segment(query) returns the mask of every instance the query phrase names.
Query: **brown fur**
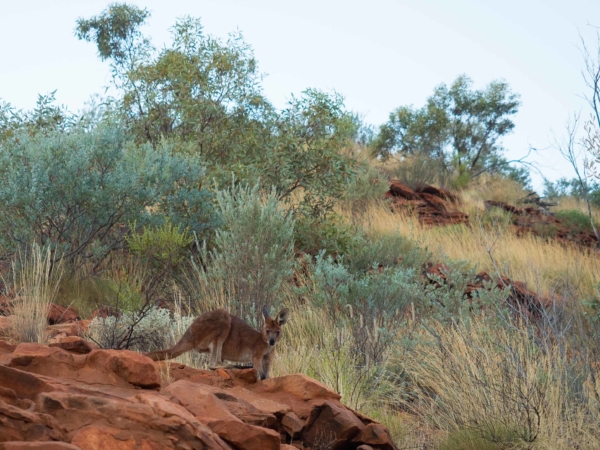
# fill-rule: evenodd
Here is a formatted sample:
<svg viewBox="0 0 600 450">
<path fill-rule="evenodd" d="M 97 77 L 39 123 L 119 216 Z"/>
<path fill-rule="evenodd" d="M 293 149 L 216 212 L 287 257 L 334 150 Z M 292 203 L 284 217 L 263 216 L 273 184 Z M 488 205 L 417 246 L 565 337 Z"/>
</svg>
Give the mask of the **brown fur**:
<svg viewBox="0 0 600 450">
<path fill-rule="evenodd" d="M 263 307 L 264 324 L 260 332 L 252 328 L 241 319 L 230 314 L 224 308 L 204 313 L 197 318 L 186 331 L 178 343 L 170 349 L 145 354 L 152 359 L 158 361 L 174 358 L 192 349 L 211 354 L 210 366 L 214 368 L 221 364 L 223 359 L 233 362 L 240 363 L 252 362 L 259 378 L 265 380 L 268 376 L 271 359 L 271 352 L 281 335 L 281 326 L 287 322 L 289 315 L 289 311 L 286 307 L 279 313 L 275 319 L 270 318 L 267 307 Z"/>
</svg>

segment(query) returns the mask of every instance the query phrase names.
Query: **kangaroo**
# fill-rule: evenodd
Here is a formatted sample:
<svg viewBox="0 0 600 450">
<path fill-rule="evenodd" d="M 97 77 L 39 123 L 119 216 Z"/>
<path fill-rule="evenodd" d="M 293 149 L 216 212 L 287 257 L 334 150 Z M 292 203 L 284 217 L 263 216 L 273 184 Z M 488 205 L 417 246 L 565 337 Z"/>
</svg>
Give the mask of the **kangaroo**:
<svg viewBox="0 0 600 450">
<path fill-rule="evenodd" d="M 144 354 L 155 361 L 160 361 L 177 357 L 187 351 L 194 349 L 206 353 L 211 353 L 210 367 L 214 368 L 222 364 L 222 359 L 243 364 L 251 361 L 257 372 L 257 377 L 262 380 L 268 377 L 271 360 L 271 352 L 281 335 L 281 328 L 288 320 L 290 311 L 286 308 L 282 309 L 275 319 L 270 318 L 268 309 L 264 306 L 262 311 L 264 318 L 264 324 L 260 332 L 252 328 L 241 319 L 232 315 L 224 309 L 219 309 L 204 313 L 194 320 L 181 339 L 170 349 L 148 353 Z"/>
</svg>

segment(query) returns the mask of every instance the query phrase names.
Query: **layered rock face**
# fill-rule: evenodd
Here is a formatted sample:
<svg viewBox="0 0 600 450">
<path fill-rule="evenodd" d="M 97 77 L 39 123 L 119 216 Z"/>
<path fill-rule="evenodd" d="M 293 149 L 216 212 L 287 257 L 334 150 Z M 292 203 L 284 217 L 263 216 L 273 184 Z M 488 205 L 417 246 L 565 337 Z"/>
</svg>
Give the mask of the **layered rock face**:
<svg viewBox="0 0 600 450">
<path fill-rule="evenodd" d="M 486 272 L 482 271 L 477 274 L 472 282 L 467 284 L 464 294 L 467 299 L 472 300 L 476 291 L 488 289 L 494 287 L 500 290 L 508 290 L 507 302 L 515 311 L 526 316 L 531 319 L 538 319 L 543 309 L 551 305 L 549 300 L 528 289 L 525 283 L 518 281 L 514 281 L 505 276 L 493 278 Z M 449 267 L 442 263 L 435 264 L 428 263 L 422 274 L 428 281 L 437 287 L 448 282 L 448 275 Z"/>
<path fill-rule="evenodd" d="M 495 201 L 485 201 L 486 208 L 496 207 L 512 214 L 512 224 L 517 234 L 521 235 L 532 234 L 544 237 L 550 237 L 564 243 L 569 242 L 586 247 L 597 249 L 599 244 L 596 236 L 594 232 L 590 230 L 573 230 L 562 220 L 543 210 L 531 207 L 522 208 L 516 207 L 507 203 Z"/>
<path fill-rule="evenodd" d="M 397 180 L 392 180 L 389 191 L 384 194 L 385 198 L 389 199 L 393 208 L 397 210 L 408 210 L 416 212 L 420 223 L 427 225 L 443 226 L 448 225 L 461 224 L 468 225 L 468 215 L 459 211 L 456 207 L 458 201 L 457 197 L 448 191 L 432 186 L 424 186 L 416 190 L 413 190 Z"/>
<path fill-rule="evenodd" d="M 69 337 L 51 346 L 27 343 L 15 345 L 0 340 L 0 449 L 112 449 L 289 449 L 396 449 L 385 426 L 344 407 L 340 402 L 340 396 L 316 381 L 303 375 L 294 375 L 257 381 L 254 369 L 203 371 L 175 363 L 156 363 L 135 352 L 97 349 L 79 337 Z"/>
</svg>

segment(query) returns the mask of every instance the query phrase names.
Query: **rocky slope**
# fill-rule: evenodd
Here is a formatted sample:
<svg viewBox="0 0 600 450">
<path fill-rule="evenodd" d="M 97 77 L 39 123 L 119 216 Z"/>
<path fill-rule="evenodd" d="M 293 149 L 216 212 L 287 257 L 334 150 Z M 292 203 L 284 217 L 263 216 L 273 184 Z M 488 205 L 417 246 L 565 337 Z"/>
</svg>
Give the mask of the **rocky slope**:
<svg viewBox="0 0 600 450">
<path fill-rule="evenodd" d="M 457 196 L 443 189 L 432 186 L 424 186 L 416 190 L 413 190 L 397 180 L 391 181 L 389 190 L 383 196 L 390 200 L 392 207 L 396 210 L 409 210 L 416 213 L 421 224 L 439 226 L 459 224 L 468 225 L 468 215 L 458 210 L 456 206 L 458 202 Z"/>
<path fill-rule="evenodd" d="M 575 230 L 569 227 L 564 221 L 544 210 L 532 207 L 520 208 L 503 202 L 493 201 L 485 201 L 486 208 L 499 208 L 507 212 L 511 213 L 511 221 L 514 231 L 519 235 L 533 234 L 542 237 L 551 238 L 563 243 L 571 242 L 584 247 L 598 249 L 598 239 L 592 230 Z"/>
<path fill-rule="evenodd" d="M 156 363 L 137 353 L 128 351 L 102 350 L 76 336 L 62 336 L 49 346 L 29 343 L 14 345 L 0 340 L 0 449 L 169 449 L 355 449 L 395 449 L 387 429 L 382 425 L 342 405 L 339 395 L 311 378 L 300 374 L 257 381 L 254 369 L 204 371 L 173 363 Z M 53 330 L 66 325 L 56 325 L 49 330 Z"/>
</svg>

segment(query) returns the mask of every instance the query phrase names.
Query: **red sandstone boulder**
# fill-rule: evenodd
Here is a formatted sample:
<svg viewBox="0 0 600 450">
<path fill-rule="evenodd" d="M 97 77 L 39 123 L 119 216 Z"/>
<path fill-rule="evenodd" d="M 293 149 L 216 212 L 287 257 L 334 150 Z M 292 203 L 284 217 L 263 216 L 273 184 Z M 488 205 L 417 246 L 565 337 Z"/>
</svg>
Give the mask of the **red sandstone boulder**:
<svg viewBox="0 0 600 450">
<path fill-rule="evenodd" d="M 62 343 L 71 350 L 35 344 L 9 345 L 0 340 L 0 448 L 99 449 L 155 449 L 170 448 L 243 449 L 303 449 L 307 445 L 326 445 L 334 449 L 355 448 L 367 445 L 377 448 L 394 448 L 385 427 L 344 407 L 339 401 L 340 396 L 320 383 L 303 375 L 294 375 L 261 381 L 256 381 L 254 369 L 206 371 L 188 368 L 177 363 L 160 363 L 180 378 L 169 384 L 163 381 L 163 388 L 159 393 L 158 365 L 142 355 L 126 351 L 93 350 L 88 353 L 80 353 L 88 347 L 73 337 Z"/>
<path fill-rule="evenodd" d="M 279 433 L 273 430 L 267 428 L 249 425 L 237 420 L 219 420 L 210 422 L 209 427 L 225 441 L 237 449 L 244 450 L 279 450 L 281 441 Z"/>
<path fill-rule="evenodd" d="M 135 386 L 155 389 L 160 387 L 160 379 L 157 367 L 149 358 L 134 352 L 110 350 L 93 350 L 88 355 L 74 353 L 55 347 L 50 347 L 39 344 L 29 343 L 23 343 L 18 345 L 12 353 L 0 354 L 0 365 L 4 365 L 29 372 L 50 377 L 76 380 L 89 384 L 104 384 L 125 387 Z"/>
<path fill-rule="evenodd" d="M 328 442 L 334 443 L 334 447 L 340 442 L 351 440 L 357 436 L 366 426 L 351 412 L 330 402 L 325 402 L 320 406 L 316 406 L 311 412 L 306 424 L 306 429 L 303 435 L 303 441 L 312 446 L 317 443 Z"/>
<path fill-rule="evenodd" d="M 378 423 L 370 423 L 353 439 L 353 442 L 374 446 L 378 449 L 385 450 L 393 450 L 396 448 L 387 429 L 382 425 Z"/>
<path fill-rule="evenodd" d="M 403 198 L 409 200 L 415 200 L 419 198 L 419 197 L 414 191 L 404 184 L 397 180 L 392 180 L 390 184 L 389 192 L 391 196 Z"/>
<path fill-rule="evenodd" d="M 82 338 L 75 336 L 68 336 L 63 338 L 62 338 L 53 343 L 49 343 L 49 347 L 57 347 L 70 352 L 81 354 L 86 354 L 92 351 L 100 348 L 96 345 L 87 341 Z"/>
<path fill-rule="evenodd" d="M 52 325 L 77 321 L 81 319 L 77 313 L 74 308 L 68 307 L 68 308 L 52 303 L 48 307 L 48 315 L 47 319 L 49 324 Z"/>
</svg>

